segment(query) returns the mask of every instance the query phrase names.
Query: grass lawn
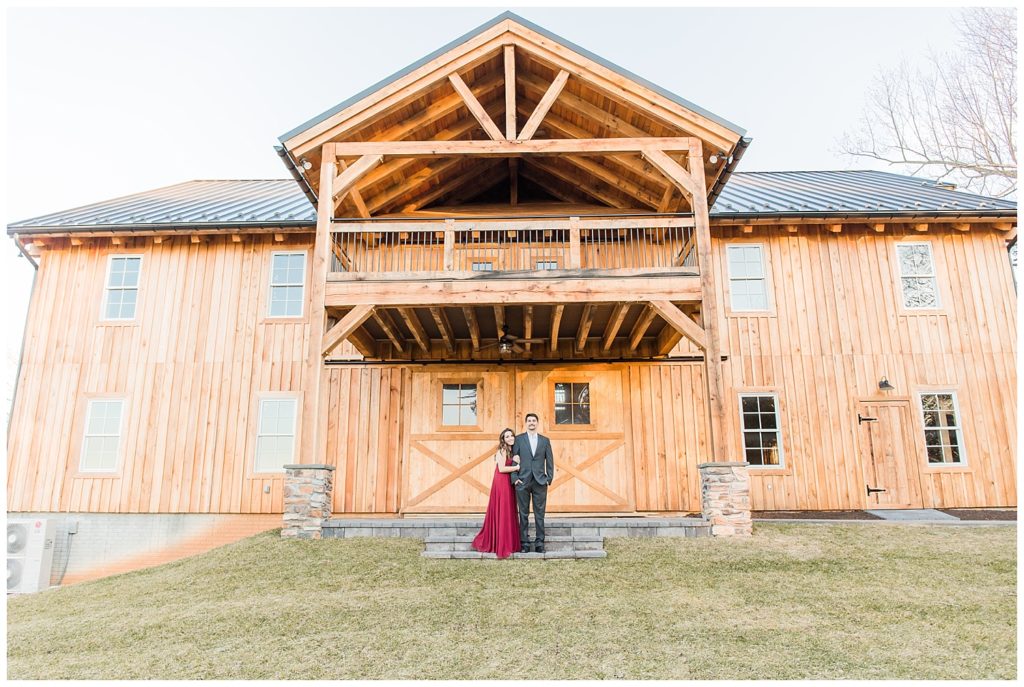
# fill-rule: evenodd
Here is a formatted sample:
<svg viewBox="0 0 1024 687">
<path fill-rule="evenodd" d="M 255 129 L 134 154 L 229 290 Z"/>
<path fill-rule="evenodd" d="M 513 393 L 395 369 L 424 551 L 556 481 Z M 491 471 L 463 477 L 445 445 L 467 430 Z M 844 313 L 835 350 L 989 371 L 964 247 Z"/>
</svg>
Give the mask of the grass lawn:
<svg viewBox="0 0 1024 687">
<path fill-rule="evenodd" d="M 285 541 L 270 532 L 184 561 L 31 596 L 8 599 L 8 677 L 21 679 L 256 678 L 358 679 L 525 678 L 725 679 L 736 678 L 1016 678 L 1016 528 L 1007 526 L 971 528 L 903 526 L 757 524 L 751 540 L 608 539 L 608 559 L 576 561 L 450 561 L 421 559 L 422 542 L 400 539 Z"/>
</svg>

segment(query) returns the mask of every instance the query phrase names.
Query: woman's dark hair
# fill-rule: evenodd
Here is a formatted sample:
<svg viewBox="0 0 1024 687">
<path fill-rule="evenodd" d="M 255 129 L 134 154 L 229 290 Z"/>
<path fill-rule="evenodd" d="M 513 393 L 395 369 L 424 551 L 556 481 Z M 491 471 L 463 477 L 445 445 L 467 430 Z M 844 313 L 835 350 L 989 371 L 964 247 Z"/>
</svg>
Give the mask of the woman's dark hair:
<svg viewBox="0 0 1024 687">
<path fill-rule="evenodd" d="M 511 432 L 515 438 L 515 431 L 511 428 L 506 428 L 499 433 L 498 442 L 498 450 L 502 452 L 505 456 L 510 456 L 511 454 L 512 447 L 508 447 L 503 440 L 504 434 L 507 432 Z"/>
</svg>

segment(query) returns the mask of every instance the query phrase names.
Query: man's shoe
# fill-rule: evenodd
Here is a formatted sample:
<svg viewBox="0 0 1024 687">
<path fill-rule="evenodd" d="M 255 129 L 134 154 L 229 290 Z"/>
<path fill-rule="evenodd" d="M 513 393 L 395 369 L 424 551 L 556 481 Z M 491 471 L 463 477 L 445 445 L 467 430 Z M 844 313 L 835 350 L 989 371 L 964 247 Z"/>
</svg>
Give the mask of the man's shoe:
<svg viewBox="0 0 1024 687">
<path fill-rule="evenodd" d="M 544 546 L 542 542 L 537 542 L 533 550 L 537 553 L 544 553 L 545 551 Z"/>
<path fill-rule="evenodd" d="M 525 544 L 523 544 L 520 549 L 520 553 L 526 554 L 531 552 L 530 549 L 529 545 Z"/>
</svg>

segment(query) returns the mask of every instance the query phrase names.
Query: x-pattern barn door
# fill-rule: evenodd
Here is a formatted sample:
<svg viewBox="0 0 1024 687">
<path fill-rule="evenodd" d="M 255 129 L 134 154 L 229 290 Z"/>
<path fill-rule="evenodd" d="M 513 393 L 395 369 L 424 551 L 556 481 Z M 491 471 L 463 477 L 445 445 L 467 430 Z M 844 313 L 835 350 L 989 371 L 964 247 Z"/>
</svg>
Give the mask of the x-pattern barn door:
<svg viewBox="0 0 1024 687">
<path fill-rule="evenodd" d="M 566 375 L 562 372 L 506 367 L 447 370 L 434 368 L 412 374 L 409 450 L 404 458 L 402 511 L 408 513 L 478 513 L 486 509 L 494 470 L 493 460 L 498 432 L 506 425 L 523 432 L 522 415 L 532 410 L 542 417 L 541 432 L 552 440 L 556 462 L 556 479 L 548 495 L 548 512 L 621 512 L 634 510 L 633 482 L 630 447 L 626 435 L 629 409 L 621 371 L 612 369 Z M 555 424 L 554 409 L 555 383 L 587 384 L 592 398 L 590 423 L 584 425 Z M 462 403 L 473 394 L 466 387 L 475 387 L 475 404 L 471 413 L 462 407 L 459 417 L 451 404 L 444 403 L 446 385 L 450 402 L 457 391 L 463 395 Z"/>
</svg>

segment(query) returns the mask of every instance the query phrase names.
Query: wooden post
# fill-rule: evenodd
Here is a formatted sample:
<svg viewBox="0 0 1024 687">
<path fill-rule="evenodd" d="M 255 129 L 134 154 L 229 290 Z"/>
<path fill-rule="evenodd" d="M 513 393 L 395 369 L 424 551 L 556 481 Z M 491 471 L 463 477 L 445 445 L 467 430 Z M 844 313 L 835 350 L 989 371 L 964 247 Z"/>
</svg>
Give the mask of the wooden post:
<svg viewBox="0 0 1024 687">
<path fill-rule="evenodd" d="M 702 295 L 701 310 L 706 343 L 705 358 L 707 397 L 710 430 L 709 445 L 711 462 L 721 462 L 729 459 L 725 454 L 728 444 L 724 441 L 723 430 L 725 409 L 723 393 L 719 316 L 710 231 L 709 213 L 701 143 L 700 139 L 693 138 L 688 156 L 688 166 L 693 190 L 691 203 L 695 224 L 695 229 Z"/>
<path fill-rule="evenodd" d="M 444 271 L 454 271 L 454 244 L 455 240 L 454 219 L 445 219 L 444 240 Z"/>
<path fill-rule="evenodd" d="M 569 269 L 581 269 L 581 235 L 579 225 L 580 217 L 569 217 L 570 227 L 569 234 L 570 240 Z"/>
<path fill-rule="evenodd" d="M 298 463 L 321 463 L 326 457 L 326 434 L 321 426 L 321 401 L 322 347 L 326 324 L 325 293 L 330 264 L 331 221 L 334 209 L 334 186 L 337 159 L 332 142 L 323 146 L 318 198 L 316 236 L 310 272 L 309 303 L 309 336 L 307 354 L 303 374 L 303 389 L 301 447 Z"/>
</svg>

